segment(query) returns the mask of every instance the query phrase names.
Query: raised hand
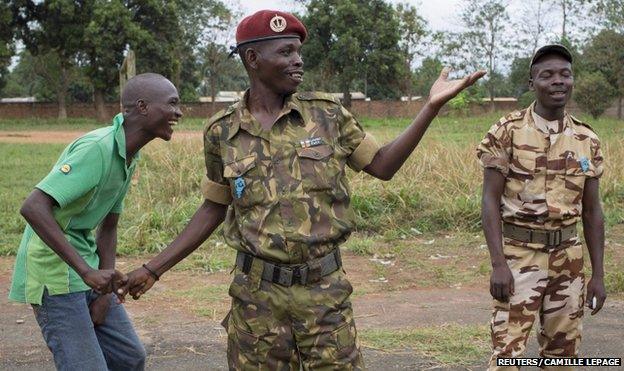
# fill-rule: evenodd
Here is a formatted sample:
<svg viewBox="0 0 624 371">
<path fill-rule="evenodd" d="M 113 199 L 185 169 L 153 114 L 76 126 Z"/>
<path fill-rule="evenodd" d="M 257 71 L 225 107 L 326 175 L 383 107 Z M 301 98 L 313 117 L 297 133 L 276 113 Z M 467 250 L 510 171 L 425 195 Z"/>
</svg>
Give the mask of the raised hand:
<svg viewBox="0 0 624 371">
<path fill-rule="evenodd" d="M 96 292 L 100 294 L 105 294 L 113 292 L 117 286 L 124 286 L 128 278 L 122 273 L 113 269 L 102 269 L 98 270 L 92 269 L 83 274 L 82 277 L 83 281 Z"/>
<path fill-rule="evenodd" d="M 435 81 L 430 90 L 429 99 L 430 104 L 439 108 L 449 101 L 463 90 L 473 84 L 479 79 L 485 75 L 487 71 L 480 70 L 464 77 L 465 78 L 454 80 L 448 80 L 448 76 L 451 70 L 449 67 L 445 67 L 441 72 L 439 78 Z"/>
<path fill-rule="evenodd" d="M 131 272 L 127 276 L 128 278 L 126 284 L 121 287 L 117 288 L 116 293 L 120 298 L 125 297 L 126 294 L 130 293 L 134 300 L 138 300 L 140 297 L 142 295 L 150 289 L 156 281 L 156 279 L 148 270 L 143 267 L 140 267 Z"/>
</svg>

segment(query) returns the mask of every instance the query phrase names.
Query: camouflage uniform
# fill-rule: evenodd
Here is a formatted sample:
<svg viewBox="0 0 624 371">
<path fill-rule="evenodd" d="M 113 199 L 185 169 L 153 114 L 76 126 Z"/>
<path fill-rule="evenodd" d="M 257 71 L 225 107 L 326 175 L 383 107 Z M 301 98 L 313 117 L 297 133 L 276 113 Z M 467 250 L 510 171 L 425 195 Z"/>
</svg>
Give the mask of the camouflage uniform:
<svg viewBox="0 0 624 371">
<path fill-rule="evenodd" d="M 562 122 L 549 122 L 535 114 L 531 105 L 528 109 L 510 114 L 494 124 L 476 150 L 483 167 L 496 169 L 506 176 L 501 203 L 501 214 L 504 222 L 537 230 L 555 230 L 574 224 L 580 219 L 584 184 L 587 177 L 601 177 L 603 170 L 599 138 L 588 125 L 566 113 Z M 515 367 L 501 368 L 495 366 L 496 358 L 518 357 L 524 353 L 529 334 L 534 321 L 539 316 L 541 326 L 538 336 L 541 357 L 577 357 L 581 334 L 581 319 L 583 314 L 584 296 L 583 255 L 581 242 L 577 236 L 553 247 L 540 244 L 523 242 L 504 237 L 504 254 L 514 277 L 515 291 L 508 304 L 494 300 L 491 328 L 493 352 L 490 364 L 491 370 L 516 369 Z"/>
<path fill-rule="evenodd" d="M 280 264 L 312 263 L 333 251 L 347 238 L 353 228 L 353 211 L 349 208 L 350 192 L 345 175 L 345 164 L 358 172 L 371 162 L 378 148 L 373 138 L 364 132 L 353 116 L 330 95 L 321 93 L 296 93 L 287 98 L 282 111 L 270 130 L 263 130 L 246 107 L 247 94 L 240 102 L 215 115 L 207 124 L 204 137 L 206 166 L 207 171 L 202 187 L 204 198 L 222 204 L 230 204 L 223 229 L 226 242 L 234 248 L 264 260 Z M 343 271 L 339 270 L 305 285 L 281 286 L 261 279 L 263 266 L 261 260 L 255 258 L 248 275 L 237 269 L 228 294 L 233 298 L 231 310 L 223 323 L 228 333 L 228 361 L 231 369 L 298 369 L 300 362 L 305 369 L 363 369 L 349 298 L 352 288 Z"/>
</svg>

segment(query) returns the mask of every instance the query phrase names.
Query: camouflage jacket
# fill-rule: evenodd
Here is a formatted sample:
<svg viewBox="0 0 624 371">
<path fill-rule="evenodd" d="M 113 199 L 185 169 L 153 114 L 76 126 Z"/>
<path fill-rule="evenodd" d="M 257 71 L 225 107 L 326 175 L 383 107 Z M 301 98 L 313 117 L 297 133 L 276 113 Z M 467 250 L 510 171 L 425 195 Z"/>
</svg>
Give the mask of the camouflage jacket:
<svg viewBox="0 0 624 371">
<path fill-rule="evenodd" d="M 556 133 L 542 125 L 536 124 L 532 104 L 528 109 L 511 113 L 493 125 L 477 148 L 477 155 L 483 167 L 496 169 L 505 175 L 506 179 L 501 202 L 502 219 L 507 222 L 536 229 L 557 229 L 575 223 L 581 215 L 583 191 L 586 177 L 600 177 L 603 172 L 603 160 L 599 139 L 590 126 L 565 113 L 561 132 Z"/>
<path fill-rule="evenodd" d="M 372 136 L 364 132 L 353 116 L 330 95 L 322 93 L 295 93 L 287 98 L 282 111 L 270 130 L 264 130 L 246 107 L 247 92 L 242 100 L 212 117 L 206 125 L 204 136 L 206 175 L 202 184 L 204 198 L 218 203 L 230 205 L 223 230 L 227 244 L 237 249 L 277 263 L 299 264 L 325 255 L 346 239 L 353 228 L 353 213 L 349 207 L 350 193 L 345 173 L 345 164 L 358 172 L 370 163 L 379 148 Z"/>
</svg>

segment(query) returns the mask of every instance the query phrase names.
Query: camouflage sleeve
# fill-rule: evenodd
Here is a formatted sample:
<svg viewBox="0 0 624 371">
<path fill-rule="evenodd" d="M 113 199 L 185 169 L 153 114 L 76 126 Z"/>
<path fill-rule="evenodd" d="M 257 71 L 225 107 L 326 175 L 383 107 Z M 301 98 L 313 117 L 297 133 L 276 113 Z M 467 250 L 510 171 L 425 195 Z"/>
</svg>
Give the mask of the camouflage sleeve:
<svg viewBox="0 0 624 371">
<path fill-rule="evenodd" d="M 223 162 L 220 154 L 219 145 L 220 137 L 216 131 L 214 125 L 206 129 L 204 133 L 204 150 L 206 170 L 206 176 L 203 178 L 201 187 L 202 193 L 205 199 L 224 205 L 229 205 L 232 200 L 229 183 L 223 176 Z"/>
<path fill-rule="evenodd" d="M 602 176 L 604 170 L 603 165 L 604 161 L 601 148 L 601 144 L 600 140 L 596 137 L 591 139 L 591 145 L 590 143 L 591 148 L 592 162 L 595 168 L 595 175 L 592 177 L 599 178 Z"/>
<path fill-rule="evenodd" d="M 509 171 L 509 167 L 512 145 L 510 137 L 503 122 L 502 121 L 492 126 L 484 138 L 477 147 L 477 156 L 483 168 L 491 168 L 500 171 L 503 175 L 507 176 Z"/>
<path fill-rule="evenodd" d="M 339 145 L 343 148 L 350 154 L 347 160 L 347 165 L 354 170 L 358 172 L 371 163 L 375 155 L 379 149 L 379 145 L 371 134 L 364 131 L 358 122 L 348 110 L 341 106 L 342 119 L 340 123 L 340 134 Z"/>
</svg>

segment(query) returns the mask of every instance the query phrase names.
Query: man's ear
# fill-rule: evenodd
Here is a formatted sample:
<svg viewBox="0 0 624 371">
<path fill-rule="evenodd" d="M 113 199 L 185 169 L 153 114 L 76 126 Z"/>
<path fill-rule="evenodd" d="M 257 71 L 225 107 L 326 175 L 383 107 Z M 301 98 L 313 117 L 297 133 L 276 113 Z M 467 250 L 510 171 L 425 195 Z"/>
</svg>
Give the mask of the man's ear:
<svg viewBox="0 0 624 371">
<path fill-rule="evenodd" d="M 531 76 L 528 80 L 528 86 L 530 91 L 534 91 L 533 79 Z"/>
<path fill-rule="evenodd" d="M 248 66 L 252 69 L 257 69 L 258 64 L 259 54 L 255 49 L 251 48 L 247 48 L 245 51 L 244 56 Z"/>
<path fill-rule="evenodd" d="M 138 99 L 135 105 L 139 114 L 144 115 L 146 115 L 147 114 L 148 106 L 146 102 L 142 99 Z"/>
</svg>

